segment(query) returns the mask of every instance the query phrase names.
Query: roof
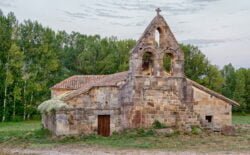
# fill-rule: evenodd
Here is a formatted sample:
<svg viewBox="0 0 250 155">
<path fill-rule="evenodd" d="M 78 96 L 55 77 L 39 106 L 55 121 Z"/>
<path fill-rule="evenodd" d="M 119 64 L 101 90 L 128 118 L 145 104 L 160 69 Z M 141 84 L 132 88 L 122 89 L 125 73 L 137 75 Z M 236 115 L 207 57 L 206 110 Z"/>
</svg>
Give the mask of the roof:
<svg viewBox="0 0 250 155">
<path fill-rule="evenodd" d="M 57 84 L 52 87 L 52 89 L 69 89 L 74 90 L 61 96 L 59 97 L 63 100 L 67 100 L 81 94 L 86 92 L 92 88 L 94 87 L 111 86 L 117 86 L 119 82 L 124 81 L 127 79 L 128 75 L 128 71 L 124 71 L 126 72 L 121 72 L 113 74 L 107 75 L 78 75 L 70 77 Z M 233 105 L 238 105 L 240 104 L 220 94 L 201 85 L 196 82 L 189 79 L 188 80 L 193 84 L 191 85 L 218 98 Z"/>
<path fill-rule="evenodd" d="M 125 81 L 126 80 L 128 75 L 128 71 L 124 72 L 121 72 L 113 74 L 107 75 L 102 76 L 97 79 L 97 78 L 93 80 L 90 80 L 86 83 L 81 85 L 83 86 L 78 89 L 76 89 L 79 86 L 77 85 L 71 85 L 77 87 L 71 87 L 73 88 L 77 90 L 74 90 L 59 97 L 63 100 L 67 100 L 71 98 L 79 95 L 86 92 L 92 88 L 95 87 L 116 86 L 115 87 L 119 85 L 119 82 Z M 70 80 L 69 80 L 65 83 L 71 83 Z M 63 86 L 66 85 L 62 83 L 61 85 Z M 75 80 L 74 77 L 73 80 Z M 67 78 L 69 79 L 71 78 Z"/>
<path fill-rule="evenodd" d="M 101 79 L 106 76 L 108 75 L 75 75 L 73 76 L 72 76 L 56 84 L 52 87 L 50 88 L 53 89 L 67 89 L 74 90 L 78 89 L 82 87 L 88 83 L 93 82 L 95 82 Z"/>
</svg>

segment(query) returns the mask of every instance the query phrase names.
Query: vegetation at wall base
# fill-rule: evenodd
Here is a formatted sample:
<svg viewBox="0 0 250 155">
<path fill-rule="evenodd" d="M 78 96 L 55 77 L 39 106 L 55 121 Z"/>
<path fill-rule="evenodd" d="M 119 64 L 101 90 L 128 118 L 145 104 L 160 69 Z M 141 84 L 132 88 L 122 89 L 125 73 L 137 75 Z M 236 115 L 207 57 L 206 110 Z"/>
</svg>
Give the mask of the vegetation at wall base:
<svg viewBox="0 0 250 155">
<path fill-rule="evenodd" d="M 155 134 L 157 129 L 133 129 L 123 131 L 125 132 L 115 133 L 109 137 L 104 137 L 94 134 L 90 135 L 74 136 L 61 136 L 57 137 L 52 135 L 48 130 L 41 128 L 41 124 L 40 121 L 26 121 L 22 122 L 6 122 L 0 124 L 0 151 L 1 147 L 22 148 L 32 148 L 30 149 L 42 148 L 47 149 L 65 145 L 76 146 L 81 145 L 116 148 L 133 148 L 156 149 L 162 149 L 171 151 L 194 150 L 203 152 L 214 151 L 249 151 L 250 133 L 250 129 L 238 130 L 236 136 L 224 136 L 218 133 L 213 133 L 204 131 L 200 132 L 199 128 L 193 127 L 192 132 L 188 134 L 179 132 L 175 132 L 170 135 L 161 135 Z M 236 120 L 233 115 L 234 124 L 246 124 L 249 126 L 250 115 L 242 116 L 236 115 Z"/>
</svg>

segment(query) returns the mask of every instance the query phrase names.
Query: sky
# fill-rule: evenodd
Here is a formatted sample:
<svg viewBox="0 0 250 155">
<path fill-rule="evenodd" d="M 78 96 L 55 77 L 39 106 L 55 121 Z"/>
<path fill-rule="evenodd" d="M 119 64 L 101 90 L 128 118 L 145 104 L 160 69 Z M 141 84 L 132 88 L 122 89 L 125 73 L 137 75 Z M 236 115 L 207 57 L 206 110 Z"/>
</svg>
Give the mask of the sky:
<svg viewBox="0 0 250 155">
<path fill-rule="evenodd" d="M 161 14 L 166 20 L 179 43 L 192 44 L 199 47 L 203 53 L 207 56 L 211 63 L 217 65 L 221 68 L 226 64 L 231 63 L 237 68 L 243 67 L 250 68 L 250 0 L 161 0 L 0 0 L 0 9 L 6 14 L 11 11 L 14 12 L 20 22 L 27 19 L 36 20 L 43 24 L 44 26 L 48 26 L 55 30 L 63 30 L 69 32 L 75 31 L 91 35 L 98 34 L 104 37 L 115 36 L 119 39 L 127 39 L 131 38 L 136 40 L 140 37 L 147 26 L 156 14 L 155 9 L 160 7 L 162 11 Z"/>
</svg>

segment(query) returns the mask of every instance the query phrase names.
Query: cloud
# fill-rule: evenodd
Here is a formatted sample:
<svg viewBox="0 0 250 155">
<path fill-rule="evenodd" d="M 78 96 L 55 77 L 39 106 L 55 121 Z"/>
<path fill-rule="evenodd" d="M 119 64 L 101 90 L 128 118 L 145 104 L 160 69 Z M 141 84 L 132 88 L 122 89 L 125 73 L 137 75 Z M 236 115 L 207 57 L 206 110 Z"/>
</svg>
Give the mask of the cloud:
<svg viewBox="0 0 250 155">
<path fill-rule="evenodd" d="M 121 15 L 111 13 L 100 11 L 95 14 L 98 16 L 112 18 L 123 19 L 127 19 L 132 18 L 132 17 Z"/>
<path fill-rule="evenodd" d="M 135 25 L 127 23 L 126 24 L 119 22 L 110 22 L 110 24 L 114 25 L 118 25 L 126 27 L 133 26 Z"/>
<path fill-rule="evenodd" d="M 80 12 L 73 12 L 75 13 L 67 11 L 63 11 L 65 14 L 71 17 L 75 18 L 79 18 L 84 19 L 89 16 L 88 14 Z"/>
<path fill-rule="evenodd" d="M 0 6 L 3 7 L 14 7 L 13 3 L 12 2 L 14 1 L 9 2 L 11 1 L 4 0 L 1 0 L 0 2 Z"/>
<path fill-rule="evenodd" d="M 111 6 L 112 6 L 117 9 L 121 10 L 136 11 L 142 11 L 147 12 L 150 10 L 154 10 L 154 9 L 159 7 L 163 10 L 175 15 L 179 14 L 188 13 L 193 13 L 203 9 L 205 6 L 212 2 L 218 1 L 220 0 L 192 0 L 176 1 L 172 2 L 166 1 L 160 1 L 156 3 L 154 2 L 156 1 L 141 0 L 143 1 L 131 1 L 127 0 L 129 1 L 123 2 L 119 1 L 106 3 L 106 5 Z"/>
<path fill-rule="evenodd" d="M 135 22 L 135 26 L 142 26 L 146 25 L 147 21 L 143 20 L 144 21 L 140 21 L 136 23 Z"/>
<path fill-rule="evenodd" d="M 213 39 L 215 40 L 211 39 L 188 39 L 186 40 L 182 40 L 181 42 L 185 44 L 189 44 L 196 45 L 200 47 L 206 47 L 210 45 L 216 46 L 216 45 L 227 42 L 229 40 L 219 40 Z"/>
<path fill-rule="evenodd" d="M 192 2 L 208 2 L 209 3 L 210 2 L 221 1 L 219 0 L 192 0 Z"/>
</svg>

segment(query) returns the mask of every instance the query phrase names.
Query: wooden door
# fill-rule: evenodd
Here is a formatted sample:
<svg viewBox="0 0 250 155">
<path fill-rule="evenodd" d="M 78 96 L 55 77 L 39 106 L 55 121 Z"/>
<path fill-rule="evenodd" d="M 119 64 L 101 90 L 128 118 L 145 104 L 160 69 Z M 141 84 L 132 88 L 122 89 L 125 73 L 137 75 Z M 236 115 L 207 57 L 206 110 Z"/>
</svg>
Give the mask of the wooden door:
<svg viewBox="0 0 250 155">
<path fill-rule="evenodd" d="M 107 136 L 111 135 L 110 134 L 110 115 L 98 115 L 98 135 Z"/>
</svg>

